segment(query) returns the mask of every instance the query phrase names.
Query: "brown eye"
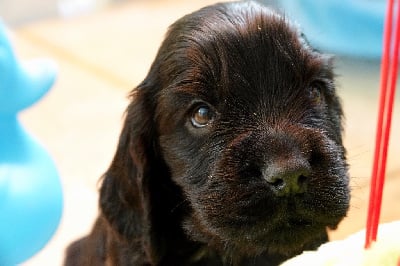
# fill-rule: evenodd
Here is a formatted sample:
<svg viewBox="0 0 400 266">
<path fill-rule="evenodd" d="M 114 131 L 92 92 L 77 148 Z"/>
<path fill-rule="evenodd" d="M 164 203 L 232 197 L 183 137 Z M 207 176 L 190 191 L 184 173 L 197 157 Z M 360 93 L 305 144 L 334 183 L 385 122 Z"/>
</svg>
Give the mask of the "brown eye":
<svg viewBox="0 0 400 266">
<path fill-rule="evenodd" d="M 322 101 L 322 99 L 321 88 L 319 84 L 312 84 L 309 89 L 309 97 L 312 102 L 316 104 L 320 104 Z"/>
<path fill-rule="evenodd" d="M 193 126 L 199 128 L 207 126 L 209 123 L 213 118 L 213 114 L 209 107 L 207 106 L 201 106 L 197 108 L 196 108 L 193 113 L 191 118 L 191 122 Z"/>
</svg>

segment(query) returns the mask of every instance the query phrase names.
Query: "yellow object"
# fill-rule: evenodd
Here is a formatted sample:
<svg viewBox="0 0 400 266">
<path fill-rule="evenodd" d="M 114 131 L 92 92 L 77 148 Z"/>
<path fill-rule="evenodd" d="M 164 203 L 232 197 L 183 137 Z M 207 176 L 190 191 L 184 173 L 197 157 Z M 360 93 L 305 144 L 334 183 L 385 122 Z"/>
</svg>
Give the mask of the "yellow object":
<svg viewBox="0 0 400 266">
<path fill-rule="evenodd" d="M 366 251 L 364 248 L 365 234 L 365 230 L 356 233 L 343 240 L 329 242 L 323 245 L 316 251 L 306 251 L 299 255 L 281 264 L 281 266 L 300 266 L 307 265 L 330 266 L 357 266 L 361 265 L 376 266 L 398 266 L 400 262 L 400 221 L 397 221 L 380 225 L 378 235 L 377 242 L 373 243 L 372 247 Z"/>
</svg>

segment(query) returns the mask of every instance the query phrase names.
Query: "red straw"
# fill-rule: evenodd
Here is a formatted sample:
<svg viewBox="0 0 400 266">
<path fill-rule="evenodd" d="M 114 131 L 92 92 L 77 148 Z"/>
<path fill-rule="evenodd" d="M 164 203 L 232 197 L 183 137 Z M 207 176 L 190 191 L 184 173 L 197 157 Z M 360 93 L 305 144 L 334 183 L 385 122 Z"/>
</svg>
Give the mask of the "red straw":
<svg viewBox="0 0 400 266">
<path fill-rule="evenodd" d="M 380 95 L 378 119 L 375 148 L 374 161 L 371 180 L 369 205 L 367 223 L 365 248 L 369 248 L 372 242 L 376 240 L 379 222 L 385 173 L 386 169 L 387 154 L 391 124 L 394 97 L 397 78 L 399 55 L 400 33 L 400 4 L 397 5 L 395 39 L 393 47 L 394 50 L 392 56 L 390 56 L 394 0 L 388 0 L 388 5 L 385 24 L 381 73 Z M 390 79 L 389 88 L 388 87 L 388 79 Z"/>
</svg>

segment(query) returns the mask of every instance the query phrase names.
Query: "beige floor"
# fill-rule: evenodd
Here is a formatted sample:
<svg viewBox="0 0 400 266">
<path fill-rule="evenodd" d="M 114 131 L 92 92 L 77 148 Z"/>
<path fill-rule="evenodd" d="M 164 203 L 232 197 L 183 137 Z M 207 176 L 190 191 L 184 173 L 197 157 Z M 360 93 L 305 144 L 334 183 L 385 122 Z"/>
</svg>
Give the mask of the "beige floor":
<svg viewBox="0 0 400 266">
<path fill-rule="evenodd" d="M 51 92 L 39 103 L 22 114 L 22 120 L 32 133 L 37 136 L 48 149 L 56 161 L 64 187 L 65 207 L 62 221 L 56 234 L 44 249 L 22 265 L 61 265 L 64 247 L 72 240 L 86 233 L 89 229 L 97 213 L 97 180 L 106 169 L 111 161 L 120 130 L 123 112 L 127 104 L 126 94 L 143 79 L 151 63 L 168 25 L 182 15 L 214 1 L 186 1 L 182 0 L 164 1 L 159 0 L 147 1 L 142 0 L 107 8 L 103 11 L 90 15 L 67 20 L 60 19 L 48 20 L 27 25 L 14 30 L 13 40 L 17 52 L 22 59 L 45 56 L 55 59 L 59 65 L 59 73 L 58 80 Z M 339 92 L 344 102 L 346 117 L 346 143 L 351 170 L 353 194 L 350 213 L 338 230 L 332 233 L 332 239 L 339 239 L 364 227 L 368 197 L 368 188 L 374 142 L 379 68 L 377 63 L 346 59 L 338 60 Z M 400 219 L 400 100 L 397 96 L 397 105 L 395 109 L 386 185 L 383 204 L 382 222 Z"/>
</svg>

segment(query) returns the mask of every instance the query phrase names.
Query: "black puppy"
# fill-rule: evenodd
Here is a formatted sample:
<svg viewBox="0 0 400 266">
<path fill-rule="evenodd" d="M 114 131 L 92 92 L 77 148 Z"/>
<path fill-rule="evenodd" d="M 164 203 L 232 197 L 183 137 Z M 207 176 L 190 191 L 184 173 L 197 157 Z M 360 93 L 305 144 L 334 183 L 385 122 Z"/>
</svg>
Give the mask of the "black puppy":
<svg viewBox="0 0 400 266">
<path fill-rule="evenodd" d="M 101 214 L 91 234 L 68 248 L 66 265 L 275 265 L 308 249 L 314 249 L 327 240 L 326 227 L 335 228 L 346 214 L 349 204 L 349 181 L 341 133 L 342 110 L 336 93 L 330 58 L 311 48 L 297 28 L 267 8 L 252 2 L 236 2 L 209 6 L 182 18 L 172 25 L 146 78 L 132 93 L 132 102 L 128 108 L 125 123 L 115 157 L 103 180 L 100 197 Z"/>
</svg>

